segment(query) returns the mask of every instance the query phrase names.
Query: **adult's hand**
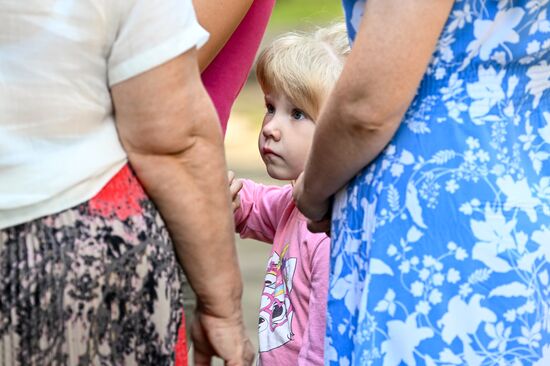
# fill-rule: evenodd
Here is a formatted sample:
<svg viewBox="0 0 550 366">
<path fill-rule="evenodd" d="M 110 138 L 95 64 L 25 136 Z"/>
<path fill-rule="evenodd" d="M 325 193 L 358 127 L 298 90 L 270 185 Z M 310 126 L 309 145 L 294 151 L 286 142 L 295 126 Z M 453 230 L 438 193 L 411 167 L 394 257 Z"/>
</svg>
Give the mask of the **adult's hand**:
<svg viewBox="0 0 550 366">
<path fill-rule="evenodd" d="M 304 188 L 304 175 L 302 172 L 293 185 L 293 196 L 296 206 L 303 215 L 310 219 L 312 223 L 321 221 L 327 218 L 330 206 L 330 200 L 318 201 L 314 200 L 313 197 L 308 197 L 308 195 Z M 317 226 L 313 225 L 311 226 L 314 228 Z"/>
<path fill-rule="evenodd" d="M 308 230 L 313 233 L 325 233 L 329 237 L 331 233 L 330 228 L 331 230 L 331 216 L 326 218 L 319 221 L 308 220 L 307 225 Z"/>
<path fill-rule="evenodd" d="M 254 359 L 254 351 L 251 343 L 246 335 L 242 320 L 242 313 L 233 314 L 229 317 L 220 317 L 209 314 L 203 311 L 199 305 L 192 328 L 192 337 L 194 344 L 194 365 L 198 366 L 209 365 L 213 356 L 217 356 L 221 358 L 225 361 L 225 365 L 232 366 L 251 365 Z"/>
</svg>

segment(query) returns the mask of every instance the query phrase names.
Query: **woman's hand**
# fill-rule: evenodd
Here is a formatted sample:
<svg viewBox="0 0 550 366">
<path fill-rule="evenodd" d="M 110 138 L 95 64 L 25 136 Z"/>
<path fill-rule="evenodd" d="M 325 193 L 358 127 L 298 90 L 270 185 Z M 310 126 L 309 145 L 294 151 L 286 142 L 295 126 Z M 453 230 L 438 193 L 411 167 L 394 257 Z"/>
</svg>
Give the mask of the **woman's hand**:
<svg viewBox="0 0 550 366">
<path fill-rule="evenodd" d="M 239 193 L 243 186 L 243 184 L 241 180 L 237 179 L 235 179 L 235 173 L 232 171 L 228 171 L 229 190 L 230 190 L 232 205 L 232 209 L 234 213 L 239 207 L 240 209 L 240 197 Z"/>
<path fill-rule="evenodd" d="M 213 316 L 204 311 L 199 302 L 194 322 L 191 330 L 194 343 L 194 365 L 199 366 L 210 365 L 212 357 L 216 356 L 221 358 L 225 361 L 225 365 L 234 366 L 246 366 L 251 365 L 254 359 L 254 351 L 251 343 L 245 333 L 242 318 L 242 313 L 236 313 L 228 317 Z"/>
<path fill-rule="evenodd" d="M 312 223 L 320 222 L 327 219 L 329 215 L 330 204 L 330 200 L 316 201 L 312 197 L 308 197 L 307 193 L 304 188 L 304 176 L 302 172 L 293 185 L 293 197 L 297 207 L 303 215 L 310 219 Z M 312 225 L 314 229 L 317 225 Z"/>
<path fill-rule="evenodd" d="M 328 200 L 318 203 L 309 203 L 304 193 L 304 180 L 302 172 L 293 185 L 293 195 L 296 205 L 303 215 L 307 217 L 308 219 L 307 227 L 310 232 L 317 233 L 324 233 L 330 236 L 331 220 L 331 202 Z M 316 217 L 322 217 L 319 219 Z"/>
<path fill-rule="evenodd" d="M 308 230 L 313 233 L 324 233 L 328 236 L 330 237 L 331 233 L 331 216 L 329 211 L 329 215 L 326 218 L 319 221 L 308 220 L 307 225 Z"/>
</svg>

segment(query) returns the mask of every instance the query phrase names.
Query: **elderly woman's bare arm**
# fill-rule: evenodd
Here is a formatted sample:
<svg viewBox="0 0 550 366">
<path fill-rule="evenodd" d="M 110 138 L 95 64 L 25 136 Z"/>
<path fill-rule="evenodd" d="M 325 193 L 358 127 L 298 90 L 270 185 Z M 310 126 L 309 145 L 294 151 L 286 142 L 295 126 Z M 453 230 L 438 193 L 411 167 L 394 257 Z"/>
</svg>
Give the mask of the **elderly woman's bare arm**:
<svg viewBox="0 0 550 366">
<path fill-rule="evenodd" d="M 246 340 L 242 323 L 241 300 L 242 286 L 240 272 L 237 261 L 233 230 L 233 222 L 221 133 L 215 111 L 201 83 L 196 60 L 196 51 L 193 49 L 171 61 L 112 87 L 116 120 L 120 138 L 129 158 L 130 163 L 151 198 L 158 208 L 172 237 L 178 257 L 199 300 L 199 320 L 206 329 L 206 339 L 213 331 L 218 338 L 214 348 L 224 359 L 236 361 L 238 365 L 244 364 L 243 359 L 252 362 L 253 355 Z M 196 357 L 209 357 L 200 353 L 201 349 L 209 350 L 202 333 L 200 339 L 196 339 Z"/>
<path fill-rule="evenodd" d="M 300 183 L 294 191 L 298 206 L 310 219 L 319 220 L 324 217 L 328 208 L 328 199 L 380 153 L 393 136 L 412 100 L 428 65 L 443 27 L 453 5 L 453 0 L 368 0 L 360 29 L 341 76 L 319 117 L 310 156 Z"/>
<path fill-rule="evenodd" d="M 199 49 L 198 54 L 199 65 L 201 72 L 209 65 L 228 40 L 246 14 L 254 0 L 193 0 L 193 4 L 200 24 L 210 33 L 210 37 L 207 43 Z"/>
</svg>

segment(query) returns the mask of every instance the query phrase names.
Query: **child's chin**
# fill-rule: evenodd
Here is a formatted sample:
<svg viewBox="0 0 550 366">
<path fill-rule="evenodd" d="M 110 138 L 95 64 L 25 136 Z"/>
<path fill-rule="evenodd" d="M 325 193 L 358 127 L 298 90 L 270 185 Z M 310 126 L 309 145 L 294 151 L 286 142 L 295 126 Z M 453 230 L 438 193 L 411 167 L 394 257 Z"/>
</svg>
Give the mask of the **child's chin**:
<svg viewBox="0 0 550 366">
<path fill-rule="evenodd" d="M 277 180 L 288 181 L 292 181 L 298 178 L 297 177 L 297 176 L 288 172 L 275 169 L 268 167 L 266 168 L 267 172 L 270 177 Z"/>
<path fill-rule="evenodd" d="M 284 180 L 282 179 L 281 179 L 281 175 L 275 172 L 273 172 L 268 169 L 267 172 L 270 177 L 274 179 L 279 180 Z"/>
</svg>

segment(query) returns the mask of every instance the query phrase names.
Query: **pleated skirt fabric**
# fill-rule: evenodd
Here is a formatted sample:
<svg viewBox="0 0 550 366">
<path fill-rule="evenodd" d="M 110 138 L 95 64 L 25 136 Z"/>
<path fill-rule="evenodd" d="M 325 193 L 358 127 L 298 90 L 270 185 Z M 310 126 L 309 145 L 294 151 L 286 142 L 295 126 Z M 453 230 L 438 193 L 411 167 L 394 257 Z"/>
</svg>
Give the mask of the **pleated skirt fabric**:
<svg viewBox="0 0 550 366">
<path fill-rule="evenodd" d="M 159 213 L 143 191 L 130 169 L 126 167 L 95 197 L 89 201 L 62 212 L 9 228 L 0 231 L 0 366 L 59 365 L 173 365 L 176 339 L 182 316 L 182 302 L 180 290 L 182 271 L 177 263 L 171 240 Z"/>
</svg>

